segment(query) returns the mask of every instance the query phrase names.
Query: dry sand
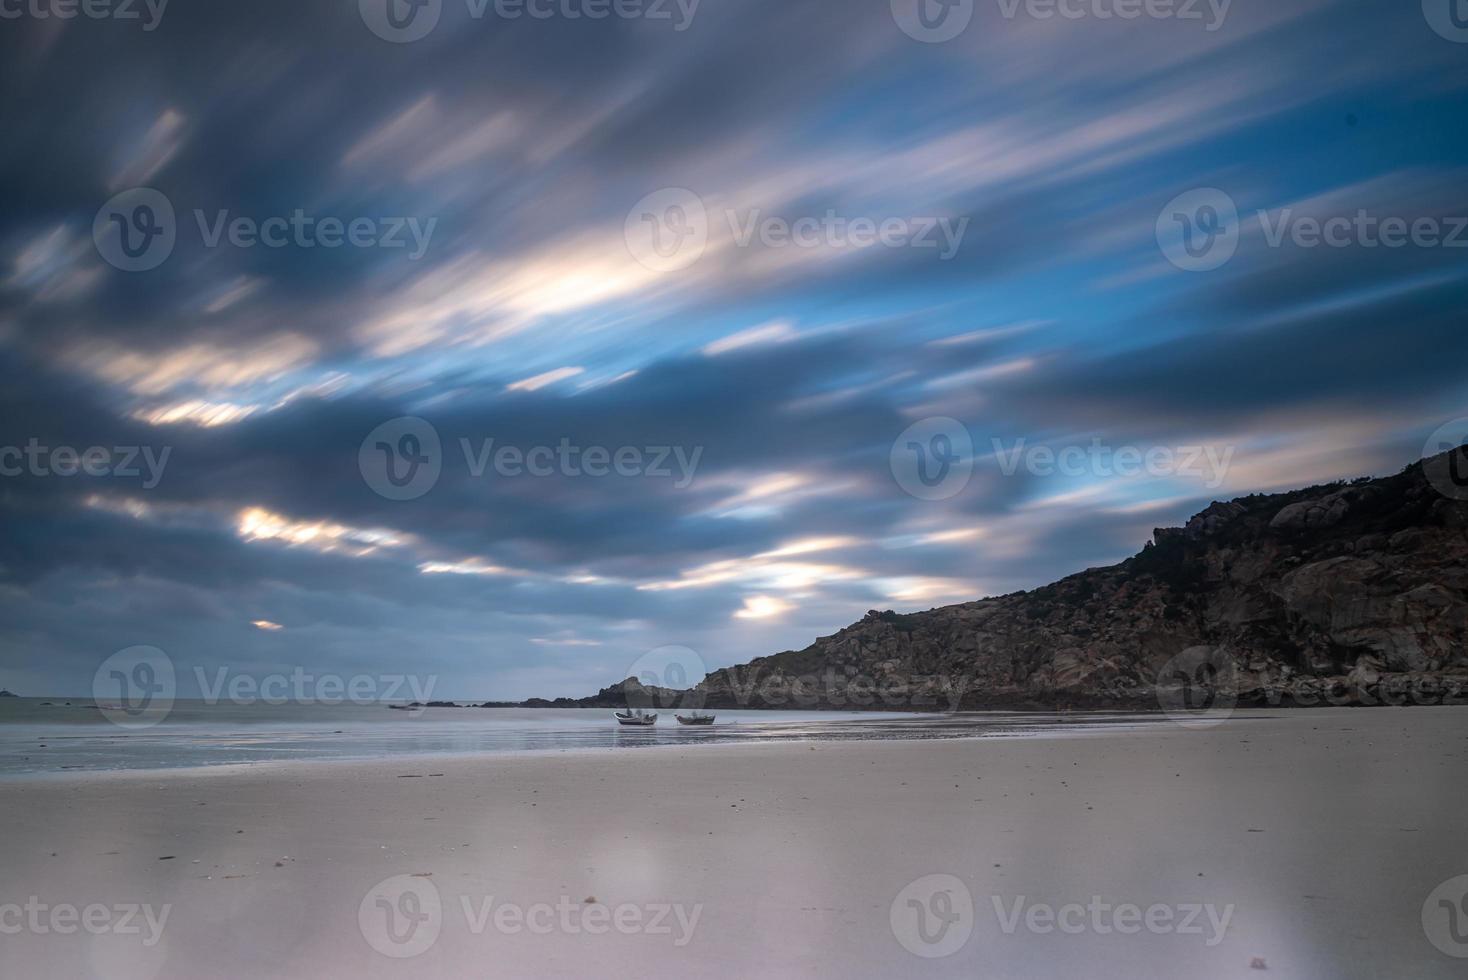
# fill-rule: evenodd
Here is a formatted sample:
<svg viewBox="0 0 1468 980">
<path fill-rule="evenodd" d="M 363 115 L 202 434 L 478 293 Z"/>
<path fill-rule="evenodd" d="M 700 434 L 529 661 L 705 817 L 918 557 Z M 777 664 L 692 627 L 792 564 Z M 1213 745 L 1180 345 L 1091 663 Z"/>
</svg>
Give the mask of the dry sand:
<svg viewBox="0 0 1468 980">
<path fill-rule="evenodd" d="M 1192 731 L 1173 725 L 1072 737 L 748 745 L 265 767 L 14 779 L 0 783 L 0 929 L 10 932 L 28 903 L 39 909 L 19 933 L 0 935 L 0 977 L 661 977 L 1272 978 L 1465 977 L 1468 964 L 1437 949 L 1423 930 L 1423 904 L 1438 885 L 1468 871 L 1468 710 L 1448 708 L 1241 712 L 1220 727 Z M 139 934 L 108 933 L 127 905 L 171 906 L 155 945 L 142 915 Z M 92 905 L 96 932 L 57 933 L 49 916 L 57 907 Z M 1124 904 L 1154 909 L 1154 928 L 1136 927 Z M 1073 931 L 1050 928 L 1039 906 L 1051 906 Z M 913 881 L 939 873 L 946 898 Z"/>
</svg>

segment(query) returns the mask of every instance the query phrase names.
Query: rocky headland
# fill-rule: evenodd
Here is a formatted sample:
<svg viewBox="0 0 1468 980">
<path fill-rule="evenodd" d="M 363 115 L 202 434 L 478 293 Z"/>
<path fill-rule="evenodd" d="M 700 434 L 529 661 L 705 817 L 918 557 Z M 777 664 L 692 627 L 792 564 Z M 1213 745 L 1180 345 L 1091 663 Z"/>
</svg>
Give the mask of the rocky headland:
<svg viewBox="0 0 1468 980">
<path fill-rule="evenodd" d="M 910 613 L 871 610 L 861 620 L 798 651 L 786 651 L 713 672 L 689 692 L 650 688 L 630 678 L 589 698 L 526 702 L 541 707 L 701 706 L 711 708 L 1156 708 L 1160 692 L 1179 681 L 1225 686 L 1237 703 L 1262 705 L 1468 703 L 1468 487 L 1459 478 L 1468 468 L 1463 449 L 1408 466 L 1402 473 L 1214 503 L 1180 527 L 1159 529 L 1139 553 L 1115 566 L 1089 569 L 1042 588 Z"/>
</svg>

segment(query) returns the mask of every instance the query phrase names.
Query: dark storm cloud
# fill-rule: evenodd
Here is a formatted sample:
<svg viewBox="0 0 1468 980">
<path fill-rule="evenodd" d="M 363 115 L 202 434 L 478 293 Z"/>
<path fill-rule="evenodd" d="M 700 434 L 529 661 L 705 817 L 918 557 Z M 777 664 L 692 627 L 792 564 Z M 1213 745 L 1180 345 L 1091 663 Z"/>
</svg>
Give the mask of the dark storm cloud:
<svg viewBox="0 0 1468 980">
<path fill-rule="evenodd" d="M 701 3 L 687 31 L 645 20 L 474 20 L 453 0 L 428 38 L 396 45 L 372 34 L 351 2 L 175 3 L 152 32 L 108 22 L 5 21 L 0 43 L 0 446 L 145 447 L 170 453 L 160 478 L 22 473 L 0 478 L 0 664 L 5 686 L 83 690 L 99 658 L 129 643 L 157 643 L 189 663 L 425 666 L 467 695 L 557 694 L 610 682 L 644 649 L 671 641 L 695 646 L 713 666 L 809 641 L 873 607 L 915 608 L 1032 585 L 1120 557 L 1214 498 L 1400 464 L 1435 423 L 1462 405 L 1464 274 L 1459 250 L 1270 247 L 1253 212 L 1450 218 L 1464 213 L 1463 54 L 1398 3 L 1237 5 L 1216 32 L 1183 23 L 1009 19 L 981 4 L 963 37 L 931 46 L 904 36 L 885 1 Z M 1088 443 L 1208 446 L 1235 454 L 1221 479 L 1064 477 L 999 466 L 1004 447 Z M 700 455 L 692 478 L 471 475 L 459 441 L 500 446 L 675 446 Z M 425 249 L 209 246 L 197 222 L 292 215 L 433 221 Z M 736 242 L 731 220 L 963 219 L 956 255 L 916 248 Z M 1153 234 L 1163 204 L 1194 186 L 1226 190 L 1246 218 L 1237 256 L 1208 274 L 1168 266 Z M 178 212 L 176 248 L 156 270 L 125 274 L 103 260 L 90 231 L 101 204 L 134 185 L 159 188 Z M 888 458 L 907 425 L 940 414 L 961 421 L 979 456 L 965 490 L 941 501 L 919 501 L 899 488 Z M 710 219 L 707 251 L 684 269 L 659 273 L 633 261 L 623 229 L 633 203 L 664 186 L 690 189 Z M 364 481 L 357 450 L 378 425 L 408 414 L 429 420 L 443 441 L 442 476 L 421 499 L 388 501 Z"/>
</svg>

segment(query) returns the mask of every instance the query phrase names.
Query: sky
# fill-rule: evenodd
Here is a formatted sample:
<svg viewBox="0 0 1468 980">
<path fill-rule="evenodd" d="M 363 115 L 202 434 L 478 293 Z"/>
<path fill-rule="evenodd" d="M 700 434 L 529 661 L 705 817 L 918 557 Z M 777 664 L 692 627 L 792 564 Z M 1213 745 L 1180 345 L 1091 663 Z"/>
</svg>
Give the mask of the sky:
<svg viewBox="0 0 1468 980">
<path fill-rule="evenodd" d="M 0 685 L 22 693 L 85 693 L 105 657 L 140 644 L 167 652 L 189 696 L 201 671 L 431 674 L 441 697 L 584 696 L 629 674 L 647 651 L 677 644 L 709 669 L 808 644 L 879 608 L 909 611 L 1015 591 L 1118 560 L 1215 500 L 1399 470 L 1467 409 L 1468 39 L 1444 3 L 1302 0 L 1156 5 L 1129 19 L 1127 0 L 954 0 L 714 0 L 598 6 L 597 0 L 486 4 L 473 0 L 260 0 L 243 5 L 176 0 L 63 18 L 51 0 L 0 0 Z M 1412 236 L 1387 245 L 1387 220 Z"/>
</svg>

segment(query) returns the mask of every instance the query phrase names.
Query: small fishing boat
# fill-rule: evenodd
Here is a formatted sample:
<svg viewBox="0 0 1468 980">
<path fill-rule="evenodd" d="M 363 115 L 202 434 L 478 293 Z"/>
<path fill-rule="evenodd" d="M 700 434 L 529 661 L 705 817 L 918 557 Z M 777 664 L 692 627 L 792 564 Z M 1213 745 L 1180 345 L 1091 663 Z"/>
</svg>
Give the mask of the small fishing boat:
<svg viewBox="0 0 1468 980">
<path fill-rule="evenodd" d="M 680 724 L 685 725 L 707 726 L 713 724 L 716 716 L 711 714 L 702 714 L 695 712 L 688 715 L 675 715 L 675 717 Z"/>
<path fill-rule="evenodd" d="M 632 711 L 615 711 L 614 716 L 620 725 L 627 726 L 651 726 L 656 724 L 658 717 L 657 713 L 647 713 L 640 709 Z"/>
</svg>

